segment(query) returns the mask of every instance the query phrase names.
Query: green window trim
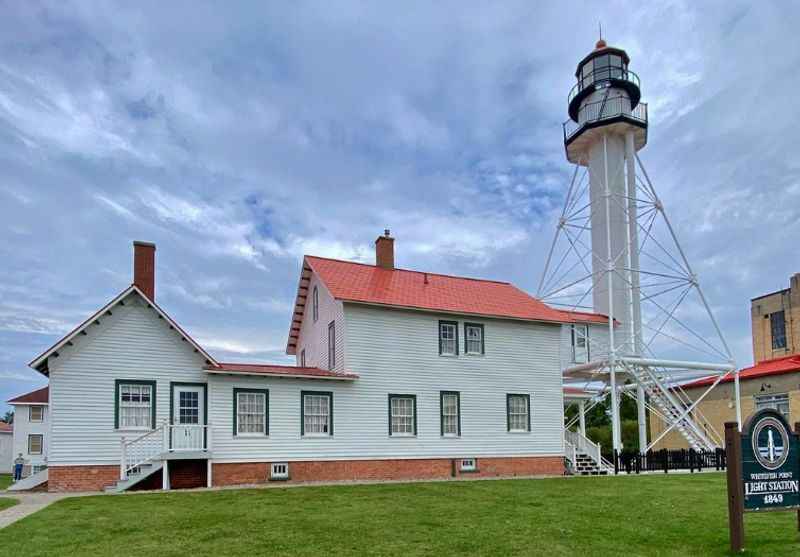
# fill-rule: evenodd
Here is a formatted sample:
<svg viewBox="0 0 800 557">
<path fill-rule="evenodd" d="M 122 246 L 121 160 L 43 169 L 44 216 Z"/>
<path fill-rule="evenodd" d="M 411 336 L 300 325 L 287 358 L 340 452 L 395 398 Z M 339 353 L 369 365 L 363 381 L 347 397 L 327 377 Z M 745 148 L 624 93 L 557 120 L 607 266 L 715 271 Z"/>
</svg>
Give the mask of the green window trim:
<svg viewBox="0 0 800 557">
<path fill-rule="evenodd" d="M 392 393 L 388 395 L 388 428 L 389 436 L 400 437 L 410 437 L 407 435 L 393 434 L 392 429 L 392 406 L 391 404 L 393 399 L 398 398 L 396 399 L 408 398 L 412 399 L 413 419 L 413 431 L 412 436 L 417 436 L 417 396 L 414 394 L 394 394 Z"/>
<path fill-rule="evenodd" d="M 478 323 L 464 322 L 464 354 L 469 355 L 485 355 L 485 329 L 483 324 Z M 481 345 L 479 353 L 473 352 L 469 352 L 468 347 L 468 336 L 467 329 L 471 327 L 479 328 L 481 332 Z"/>
<path fill-rule="evenodd" d="M 244 393 L 259 394 L 263 394 L 265 402 L 264 430 L 264 434 L 246 434 L 241 436 L 249 438 L 261 436 L 265 437 L 269 436 L 269 389 L 243 388 L 233 388 L 233 436 L 235 437 L 239 436 L 238 429 L 238 395 Z"/>
<path fill-rule="evenodd" d="M 141 380 L 115 379 L 115 386 L 114 413 L 114 429 L 119 430 L 119 410 L 120 388 L 121 385 L 147 385 L 151 386 L 151 430 L 156 429 L 156 420 L 157 392 L 156 387 L 158 383 L 154 380 Z"/>
<path fill-rule="evenodd" d="M 301 436 L 305 436 L 305 395 L 322 396 L 327 396 L 329 399 L 328 436 L 332 437 L 334 434 L 334 399 L 332 391 L 316 391 L 302 390 L 300 398 L 300 414 Z M 310 436 L 317 437 L 325 437 L 325 434 L 310 434 Z"/>
<path fill-rule="evenodd" d="M 450 356 L 459 356 L 459 338 L 458 329 L 459 329 L 457 321 L 439 320 L 438 325 L 438 329 L 439 355 Z M 454 354 L 446 353 L 446 355 L 443 351 L 442 328 L 443 325 L 452 325 L 454 329 L 455 339 L 455 349 Z"/>
<path fill-rule="evenodd" d="M 328 369 L 333 370 L 336 366 L 336 324 L 335 320 L 328 323 Z"/>
<path fill-rule="evenodd" d="M 523 397 L 526 399 L 527 409 L 527 427 L 526 432 L 531 432 L 531 411 L 530 394 L 522 393 L 507 393 L 506 397 L 507 431 L 512 433 L 511 424 L 511 397 Z M 519 432 L 519 430 L 514 430 L 514 432 Z"/>
<path fill-rule="evenodd" d="M 461 436 L 461 415 L 460 392 L 456 391 L 440 391 L 440 434 L 442 437 L 446 436 L 444 429 L 444 397 L 447 395 L 455 395 L 457 403 L 457 433 L 455 434 L 456 438 Z M 447 434 L 447 436 L 455 436 L 452 434 Z M 415 415 L 416 417 L 416 410 Z"/>
</svg>

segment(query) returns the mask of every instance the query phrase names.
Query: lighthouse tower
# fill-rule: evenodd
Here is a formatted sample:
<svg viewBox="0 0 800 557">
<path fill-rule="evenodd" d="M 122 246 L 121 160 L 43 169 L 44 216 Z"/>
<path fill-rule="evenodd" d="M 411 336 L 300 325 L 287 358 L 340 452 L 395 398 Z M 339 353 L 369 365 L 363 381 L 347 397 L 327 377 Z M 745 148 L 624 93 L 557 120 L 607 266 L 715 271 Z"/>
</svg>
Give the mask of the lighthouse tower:
<svg viewBox="0 0 800 557">
<path fill-rule="evenodd" d="M 639 77 L 629 69 L 630 58 L 624 50 L 610 46 L 602 39 L 577 65 L 576 83 L 568 95 L 568 119 L 563 126 L 566 157 L 575 167 L 538 294 L 546 302 L 576 311 L 589 310 L 609 317 L 605 330 L 582 332 L 590 361 L 573 363 L 564 370 L 565 383 L 588 383 L 610 398 L 613 449 L 623 450 L 619 407 L 621 395 L 635 398 L 638 410 L 640 450 L 646 451 L 671 430 L 679 432 L 693 449 L 711 449 L 722 445 L 721 437 L 699 414 L 699 407 L 680 391 L 680 382 L 702 375 L 717 375 L 712 387 L 735 370 L 731 354 L 661 202 L 637 154 L 647 143 L 648 121 L 647 105 L 643 102 Z M 648 439 L 646 413 L 665 422 L 665 431 L 656 439 Z M 738 418 L 738 374 L 736 380 Z"/>
</svg>

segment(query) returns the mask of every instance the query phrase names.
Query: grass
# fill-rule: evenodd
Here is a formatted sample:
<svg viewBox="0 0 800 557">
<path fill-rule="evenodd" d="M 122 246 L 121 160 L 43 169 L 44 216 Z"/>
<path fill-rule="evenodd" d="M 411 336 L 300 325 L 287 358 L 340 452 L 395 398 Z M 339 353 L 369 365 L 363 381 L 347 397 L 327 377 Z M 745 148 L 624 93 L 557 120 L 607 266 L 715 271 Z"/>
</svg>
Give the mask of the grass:
<svg viewBox="0 0 800 557">
<path fill-rule="evenodd" d="M 728 542 L 725 480 L 722 474 L 391 484 L 273 489 L 82 497 L 63 500 L 0 531 L 0 546 L 7 555 L 158 555 L 162 556 L 277 555 L 285 556 L 362 555 L 586 555 L 710 556 L 727 554 Z M 750 555 L 800 555 L 796 515 L 792 512 L 752 514 L 746 517 L 746 542 Z"/>
<path fill-rule="evenodd" d="M 13 506 L 19 503 L 20 502 L 16 499 L 4 497 L 0 497 L 0 511 L 1 511 L 8 508 Z"/>
<path fill-rule="evenodd" d="M 13 476 L 10 474 L 0 474 L 0 491 L 7 489 L 13 482 Z"/>
</svg>

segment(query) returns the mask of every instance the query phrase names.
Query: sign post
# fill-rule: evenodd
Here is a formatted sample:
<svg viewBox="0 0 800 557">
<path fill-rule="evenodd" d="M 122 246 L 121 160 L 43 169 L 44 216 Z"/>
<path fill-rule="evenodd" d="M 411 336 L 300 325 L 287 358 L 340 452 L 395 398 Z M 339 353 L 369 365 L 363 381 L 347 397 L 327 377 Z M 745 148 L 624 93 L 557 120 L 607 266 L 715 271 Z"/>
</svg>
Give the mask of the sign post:
<svg viewBox="0 0 800 557">
<path fill-rule="evenodd" d="M 740 434 L 736 422 L 726 422 L 725 427 L 725 439 L 728 465 L 727 477 L 730 540 L 732 552 L 741 552 L 744 546 L 744 513 L 779 510 L 798 510 L 798 529 L 800 529 L 800 423 L 796 425 L 799 433 L 793 433 L 783 416 L 775 410 L 765 409 L 751 416 Z"/>
</svg>

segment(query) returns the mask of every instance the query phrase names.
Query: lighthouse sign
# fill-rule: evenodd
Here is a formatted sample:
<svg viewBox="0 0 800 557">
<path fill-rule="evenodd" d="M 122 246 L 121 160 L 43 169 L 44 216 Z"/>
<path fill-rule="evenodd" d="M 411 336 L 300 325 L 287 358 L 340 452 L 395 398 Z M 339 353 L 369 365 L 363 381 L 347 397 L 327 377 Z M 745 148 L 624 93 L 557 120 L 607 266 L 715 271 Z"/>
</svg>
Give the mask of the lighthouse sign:
<svg viewBox="0 0 800 557">
<path fill-rule="evenodd" d="M 742 476 L 744 496 L 744 510 L 749 511 L 800 508 L 800 443 L 797 435 L 792 432 L 784 418 L 779 412 L 770 409 L 758 412 L 749 419 L 743 431 L 741 442 Z"/>
</svg>

